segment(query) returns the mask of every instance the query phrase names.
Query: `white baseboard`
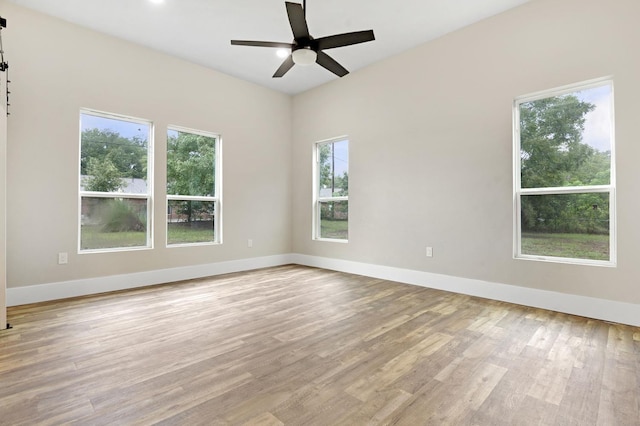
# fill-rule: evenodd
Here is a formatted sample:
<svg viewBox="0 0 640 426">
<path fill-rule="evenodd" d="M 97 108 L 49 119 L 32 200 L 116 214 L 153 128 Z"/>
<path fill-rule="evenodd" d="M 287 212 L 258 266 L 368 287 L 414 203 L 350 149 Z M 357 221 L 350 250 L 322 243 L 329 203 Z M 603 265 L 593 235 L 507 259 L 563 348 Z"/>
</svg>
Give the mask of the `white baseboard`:
<svg viewBox="0 0 640 426">
<path fill-rule="evenodd" d="M 496 300 L 635 326 L 640 326 L 640 305 L 556 292 L 458 277 L 350 261 L 297 254 L 280 255 L 223 262 L 201 265 L 78 280 L 11 288 L 7 288 L 7 306 L 13 306 L 146 286 L 164 283 L 289 264 L 297 264 L 361 275 Z"/>
<path fill-rule="evenodd" d="M 109 276 L 35 285 L 22 287 L 7 288 L 7 306 L 13 306 L 67 298 L 140 287 L 230 273 L 288 264 L 292 263 L 290 255 L 276 255 L 266 257 L 252 258 L 191 266 Z"/>
<path fill-rule="evenodd" d="M 603 299 L 530 288 L 438 274 L 336 259 L 294 254 L 291 259 L 292 263 L 361 275 L 469 295 L 576 315 L 591 318 L 635 326 L 640 326 L 640 305 Z"/>
</svg>

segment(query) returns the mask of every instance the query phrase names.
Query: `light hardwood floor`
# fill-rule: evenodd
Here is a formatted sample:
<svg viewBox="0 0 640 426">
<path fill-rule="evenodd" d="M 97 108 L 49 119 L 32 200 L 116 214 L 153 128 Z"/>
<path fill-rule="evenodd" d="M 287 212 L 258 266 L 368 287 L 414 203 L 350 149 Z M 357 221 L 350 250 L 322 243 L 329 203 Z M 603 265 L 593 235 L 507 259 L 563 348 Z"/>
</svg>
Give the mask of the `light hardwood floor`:
<svg viewBox="0 0 640 426">
<path fill-rule="evenodd" d="M 616 324 L 353 275 L 298 266 L 287 266 L 74 299 L 8 308 L 8 317 L 14 328 L 0 334 L 0 425 L 75 424 L 340 425 L 396 424 L 401 425 L 640 425 L 640 329 Z"/>
</svg>

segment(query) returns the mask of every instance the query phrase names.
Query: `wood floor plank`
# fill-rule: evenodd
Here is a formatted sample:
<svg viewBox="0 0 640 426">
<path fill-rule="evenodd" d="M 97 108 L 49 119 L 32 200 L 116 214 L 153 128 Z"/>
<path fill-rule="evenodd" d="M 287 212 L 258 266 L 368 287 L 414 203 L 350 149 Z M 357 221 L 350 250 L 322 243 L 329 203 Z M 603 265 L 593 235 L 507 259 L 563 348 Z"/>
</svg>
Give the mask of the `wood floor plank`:
<svg viewBox="0 0 640 426">
<path fill-rule="evenodd" d="M 247 421 L 244 425 L 249 426 L 284 426 L 284 423 L 282 422 L 270 413 L 264 413 L 257 416 Z"/>
<path fill-rule="evenodd" d="M 389 390 L 378 392 L 361 406 L 356 412 L 349 413 L 347 417 L 341 419 L 337 424 L 352 425 L 375 425 L 388 424 L 391 417 L 399 410 L 401 410 L 403 405 L 412 398 L 412 395 L 400 389 L 389 389 Z"/>
<path fill-rule="evenodd" d="M 602 386 L 600 394 L 600 401 L 597 420 L 599 425 L 614 424 L 640 424 L 640 415 L 638 415 L 636 407 L 640 407 L 640 386 L 636 369 L 638 361 L 633 345 L 633 334 L 625 327 L 614 326 L 609 328 L 607 348 L 614 355 L 604 360 Z"/>
<path fill-rule="evenodd" d="M 433 333 L 416 345 L 408 348 L 402 353 L 388 362 L 377 371 L 371 375 L 358 381 L 345 390 L 346 392 L 364 402 L 368 400 L 372 394 L 399 379 L 403 376 L 412 371 L 416 362 L 432 354 L 450 341 L 452 336 L 440 333 Z"/>
<path fill-rule="evenodd" d="M 286 264 L 278 267 L 77 298 L 8 308 L 8 317 L 14 328 L 0 333 L 0 425 L 92 424 L 163 425 L 461 425 L 640 425 L 640 329 L 521 306 L 349 274 Z"/>
</svg>

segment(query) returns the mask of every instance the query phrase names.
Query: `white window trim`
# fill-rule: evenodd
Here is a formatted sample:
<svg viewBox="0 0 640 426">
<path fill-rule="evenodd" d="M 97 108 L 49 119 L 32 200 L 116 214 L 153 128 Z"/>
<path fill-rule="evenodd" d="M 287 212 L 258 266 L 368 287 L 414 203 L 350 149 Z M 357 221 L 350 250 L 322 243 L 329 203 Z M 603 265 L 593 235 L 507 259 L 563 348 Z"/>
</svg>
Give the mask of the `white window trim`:
<svg viewBox="0 0 640 426">
<path fill-rule="evenodd" d="M 165 219 L 165 247 L 170 248 L 175 248 L 199 246 L 205 246 L 220 245 L 223 243 L 221 222 L 222 224 L 222 143 L 220 134 L 173 125 L 167 126 L 167 133 L 171 130 L 203 136 L 215 138 L 215 143 L 214 150 L 215 156 L 214 161 L 215 165 L 214 176 L 214 192 L 215 196 L 198 196 L 172 195 L 166 194 L 166 186 L 165 189 L 166 198 L 165 207 L 165 214 L 168 210 L 169 201 L 205 201 L 214 203 L 214 241 L 190 243 L 169 244 L 168 237 L 168 225 Z"/>
<path fill-rule="evenodd" d="M 107 112 L 86 108 L 80 108 L 79 117 L 79 122 L 78 177 L 77 189 L 78 187 L 78 215 L 77 240 L 78 254 L 106 253 L 113 252 L 131 251 L 150 250 L 154 248 L 153 227 L 154 211 L 153 190 L 154 174 L 153 166 L 154 150 L 154 123 L 149 120 Z M 111 193 L 88 191 L 80 191 L 81 186 L 80 165 L 82 153 L 82 116 L 83 114 L 123 121 L 144 125 L 149 127 L 148 143 L 147 150 L 147 194 L 117 193 Z M 82 197 L 101 198 L 106 198 L 147 199 L 147 230 L 146 234 L 147 240 L 145 246 L 125 247 L 119 247 L 99 249 L 82 249 Z"/>
<path fill-rule="evenodd" d="M 513 228 L 513 258 L 519 260 L 611 267 L 615 267 L 617 263 L 616 177 L 615 144 L 615 103 L 613 78 L 609 76 L 603 78 L 595 79 L 517 97 L 513 104 L 513 171 L 514 175 L 513 198 L 513 209 L 514 213 Z M 572 187 L 521 188 L 521 157 L 519 105 L 523 103 L 599 87 L 609 85 L 611 89 L 611 144 L 610 185 Z M 578 193 L 609 193 L 609 260 L 605 261 L 585 259 L 523 254 L 521 250 L 521 195 L 545 195 L 576 194 Z"/>
<path fill-rule="evenodd" d="M 321 222 L 320 218 L 321 212 L 321 203 L 326 202 L 349 201 L 349 196 L 333 197 L 320 197 L 319 192 L 319 160 L 320 162 L 319 148 L 321 145 L 345 141 L 349 141 L 349 149 L 351 142 L 347 135 L 337 137 L 316 142 L 313 144 L 313 177 L 312 181 L 313 187 L 312 191 L 313 197 L 313 204 L 312 209 L 313 213 L 312 218 L 312 240 L 321 242 L 348 243 L 349 239 L 325 238 L 321 238 Z"/>
</svg>

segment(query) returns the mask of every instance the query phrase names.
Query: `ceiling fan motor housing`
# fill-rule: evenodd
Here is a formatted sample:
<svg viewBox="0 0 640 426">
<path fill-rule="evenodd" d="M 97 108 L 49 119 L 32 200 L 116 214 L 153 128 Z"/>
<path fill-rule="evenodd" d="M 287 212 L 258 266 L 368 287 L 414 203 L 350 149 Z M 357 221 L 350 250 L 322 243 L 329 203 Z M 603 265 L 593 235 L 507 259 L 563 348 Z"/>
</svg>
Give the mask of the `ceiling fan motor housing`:
<svg viewBox="0 0 640 426">
<path fill-rule="evenodd" d="M 294 40 L 292 44 L 292 52 L 296 50 L 305 48 L 313 50 L 317 52 L 318 50 L 318 43 L 313 39 L 314 38 L 310 36 L 308 37 L 302 37 Z"/>
</svg>

